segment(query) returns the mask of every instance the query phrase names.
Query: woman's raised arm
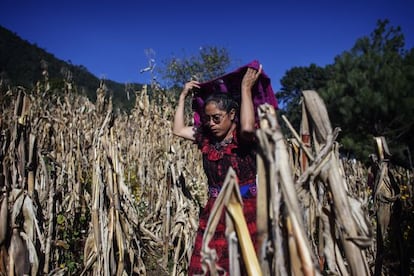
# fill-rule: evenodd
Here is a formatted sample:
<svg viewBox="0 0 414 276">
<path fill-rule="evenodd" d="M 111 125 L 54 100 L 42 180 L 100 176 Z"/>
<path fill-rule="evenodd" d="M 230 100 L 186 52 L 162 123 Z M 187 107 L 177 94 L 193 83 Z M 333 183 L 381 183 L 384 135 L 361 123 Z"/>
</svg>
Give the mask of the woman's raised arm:
<svg viewBox="0 0 414 276">
<path fill-rule="evenodd" d="M 200 88 L 199 83 L 195 81 L 191 81 L 186 83 L 179 97 L 178 103 L 175 114 L 174 118 L 173 127 L 173 134 L 183 138 L 191 140 L 195 140 L 194 133 L 195 135 L 194 127 L 192 126 L 187 126 L 185 123 L 185 116 L 184 112 L 185 108 L 185 100 L 190 91 L 194 88 Z"/>
<path fill-rule="evenodd" d="M 255 114 L 252 96 L 252 89 L 254 85 L 259 77 L 262 71 L 262 66 L 261 64 L 258 71 L 252 68 L 248 68 L 243 78 L 241 86 L 241 98 L 240 115 L 241 133 L 242 137 L 248 140 L 252 139 L 254 137 L 255 129 Z"/>
</svg>

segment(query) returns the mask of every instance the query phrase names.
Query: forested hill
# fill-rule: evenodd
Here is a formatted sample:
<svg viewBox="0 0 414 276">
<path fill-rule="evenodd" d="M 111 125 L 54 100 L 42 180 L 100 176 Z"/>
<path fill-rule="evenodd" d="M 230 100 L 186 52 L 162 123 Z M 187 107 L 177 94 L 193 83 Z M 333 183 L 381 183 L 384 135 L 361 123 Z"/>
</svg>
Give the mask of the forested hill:
<svg viewBox="0 0 414 276">
<path fill-rule="evenodd" d="M 0 80 L 2 84 L 14 86 L 18 85 L 23 86 L 29 89 L 33 88 L 38 81 L 43 79 L 42 73 L 46 68 L 49 75 L 49 80 L 52 87 L 59 87 L 63 84 L 63 80 L 69 77 L 75 85 L 77 92 L 86 96 L 93 101 L 96 99 L 96 89 L 99 87 L 100 79 L 91 73 L 83 65 L 74 65 L 69 62 L 66 62 L 57 58 L 52 54 L 29 42 L 21 38 L 16 34 L 0 25 Z M 109 80 L 104 80 L 108 90 L 108 94 L 112 95 L 114 105 L 124 109 L 129 109 L 134 101 L 134 93 L 130 93 L 130 98 L 128 101 L 125 89 L 125 84 Z M 130 89 L 140 90 L 143 85 L 134 83 L 129 85 Z"/>
</svg>

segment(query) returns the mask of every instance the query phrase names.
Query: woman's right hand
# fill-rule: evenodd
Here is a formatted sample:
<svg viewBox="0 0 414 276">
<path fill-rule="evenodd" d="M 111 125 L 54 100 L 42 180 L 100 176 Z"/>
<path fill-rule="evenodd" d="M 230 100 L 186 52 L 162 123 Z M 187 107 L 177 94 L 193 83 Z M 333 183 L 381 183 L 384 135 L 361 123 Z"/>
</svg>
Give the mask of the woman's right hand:
<svg viewBox="0 0 414 276">
<path fill-rule="evenodd" d="M 183 89 L 180 95 L 179 99 L 174 118 L 173 127 L 173 134 L 189 140 L 195 140 L 194 133 L 195 133 L 194 128 L 193 126 L 187 126 L 185 123 L 184 113 L 185 105 L 185 100 L 190 91 L 196 88 L 200 88 L 199 82 L 195 81 L 190 81 L 185 84 Z"/>
<path fill-rule="evenodd" d="M 181 93 L 181 96 L 185 99 L 189 92 L 195 88 L 200 88 L 200 83 L 196 81 L 190 81 L 186 83 Z"/>
</svg>

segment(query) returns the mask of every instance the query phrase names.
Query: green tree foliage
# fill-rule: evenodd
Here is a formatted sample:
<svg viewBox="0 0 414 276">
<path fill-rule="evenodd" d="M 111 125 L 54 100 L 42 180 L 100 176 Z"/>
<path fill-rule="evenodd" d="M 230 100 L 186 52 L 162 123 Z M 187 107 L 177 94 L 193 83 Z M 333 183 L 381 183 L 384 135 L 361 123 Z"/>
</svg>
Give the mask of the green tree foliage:
<svg viewBox="0 0 414 276">
<path fill-rule="evenodd" d="M 412 137 L 414 133 L 413 123 L 414 107 L 414 61 L 413 49 L 409 51 L 404 50 L 404 37 L 399 27 L 395 28 L 389 25 L 389 20 L 379 21 L 376 28 L 370 36 L 358 39 L 353 48 L 336 57 L 332 69 L 332 77 L 324 88 L 319 91 L 326 103 L 333 125 L 341 127 L 342 131 L 340 139 L 344 152 L 351 154 L 363 160 L 370 154 L 374 152 L 372 136 L 385 136 L 393 153 L 399 159 L 407 159 L 402 155 L 408 148 L 413 149 Z"/>
<path fill-rule="evenodd" d="M 219 76 L 225 73 L 230 64 L 230 56 L 227 49 L 214 46 L 202 47 L 198 54 L 183 58 L 173 57 L 165 61 L 165 67 L 159 70 L 162 78 L 168 82 L 167 86 L 171 86 L 173 90 L 182 87 L 184 83 L 188 82 L 192 79 L 202 82 Z"/>
<path fill-rule="evenodd" d="M 285 114 L 296 130 L 299 128 L 301 117 L 301 104 L 300 106 L 301 92 L 304 90 L 313 90 L 317 91 L 326 85 L 327 82 L 331 75 L 330 67 L 323 68 L 313 64 L 308 67 L 294 67 L 286 72 L 286 75 L 281 80 L 282 89 L 276 94 L 281 108 L 280 114 Z"/>
</svg>

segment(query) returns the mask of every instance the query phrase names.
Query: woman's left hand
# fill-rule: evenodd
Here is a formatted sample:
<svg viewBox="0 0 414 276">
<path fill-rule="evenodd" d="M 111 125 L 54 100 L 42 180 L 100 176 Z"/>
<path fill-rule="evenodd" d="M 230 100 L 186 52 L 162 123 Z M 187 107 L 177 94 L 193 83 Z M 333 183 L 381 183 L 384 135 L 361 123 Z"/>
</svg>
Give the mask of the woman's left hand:
<svg viewBox="0 0 414 276">
<path fill-rule="evenodd" d="M 242 83 L 242 88 L 244 88 L 251 89 L 256 82 L 260 75 L 262 71 L 262 65 L 260 65 L 259 70 L 256 70 L 252 68 L 248 68 L 243 78 Z"/>
</svg>

